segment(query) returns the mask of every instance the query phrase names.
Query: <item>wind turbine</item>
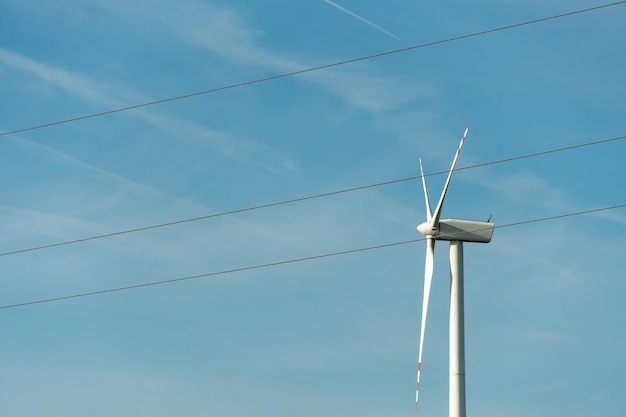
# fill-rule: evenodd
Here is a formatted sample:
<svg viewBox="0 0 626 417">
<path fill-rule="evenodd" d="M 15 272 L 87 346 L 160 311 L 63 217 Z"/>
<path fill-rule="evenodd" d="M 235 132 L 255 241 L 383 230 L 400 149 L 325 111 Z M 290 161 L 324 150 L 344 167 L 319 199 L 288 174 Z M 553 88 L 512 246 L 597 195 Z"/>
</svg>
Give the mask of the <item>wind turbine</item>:
<svg viewBox="0 0 626 417">
<path fill-rule="evenodd" d="M 434 263 L 435 240 L 443 240 L 450 241 L 450 327 L 449 370 L 450 374 L 449 385 L 449 417 L 466 417 L 465 392 L 464 314 L 463 255 L 463 242 L 475 242 L 488 243 L 491 239 L 495 225 L 493 223 L 458 219 L 440 219 L 442 207 L 451 178 L 462 147 L 470 126 L 468 123 L 459 145 L 438 203 L 434 212 L 431 211 L 421 158 L 420 164 L 426 207 L 427 221 L 418 226 L 417 230 L 425 236 L 427 243 L 425 265 L 425 274 L 417 375 L 416 394 L 416 411 L 417 409 L 426 320 Z"/>
</svg>

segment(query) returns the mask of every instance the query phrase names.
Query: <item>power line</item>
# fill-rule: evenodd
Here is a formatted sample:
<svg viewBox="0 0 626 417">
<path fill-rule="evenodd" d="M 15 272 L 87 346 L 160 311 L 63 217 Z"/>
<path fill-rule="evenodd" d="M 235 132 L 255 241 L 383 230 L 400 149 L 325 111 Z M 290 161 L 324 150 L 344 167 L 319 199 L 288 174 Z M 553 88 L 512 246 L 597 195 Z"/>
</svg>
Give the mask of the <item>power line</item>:
<svg viewBox="0 0 626 417">
<path fill-rule="evenodd" d="M 0 257 L 47 249 L 122 235 L 203 220 L 272 207 L 341 194 L 371 188 L 379 187 L 397 183 L 419 179 L 421 175 L 408 177 L 348 188 L 319 194 L 301 197 L 248 207 L 201 216 L 152 225 L 86 237 L 44 245 L 9 251 L 0 253 Z M 621 140 L 626 139 L 626 135 L 616 137 L 588 142 L 559 148 L 522 155 L 456 168 L 455 171 L 465 170 L 534 157 L 590 146 L 604 144 Z M 426 177 L 443 174 L 447 174 L 449 171 L 439 171 L 423 175 Z"/>
<path fill-rule="evenodd" d="M 536 19 L 499 27 L 448 38 L 384 52 L 312 67 L 294 71 L 237 83 L 224 86 L 157 100 L 90 114 L 47 123 L 0 133 L 3 136 L 41 129 L 54 126 L 113 114 L 190 98 L 198 96 L 279 79 L 331 68 L 401 53 L 428 47 L 475 37 L 530 25 L 566 17 L 590 12 L 619 5 L 626 3 L 626 0 L 600 5 Z"/>
<path fill-rule="evenodd" d="M 416 239 L 347 250 L 336 252 L 273 262 L 237 268 L 189 276 L 125 286 L 56 297 L 0 306 L 0 310 L 53 302 L 96 295 L 123 291 L 179 282 L 208 277 L 265 268 L 282 265 L 307 261 L 338 256 L 404 245 L 424 241 L 425 238 Z M 527 220 L 496 226 L 494 228 L 502 228 L 518 226 L 533 223 L 548 221 L 569 217 L 626 207 L 626 204 L 617 205 L 604 207 L 546 217 Z"/>
<path fill-rule="evenodd" d="M 465 167 L 455 168 L 455 171 L 470 169 L 491 165 L 529 158 L 555 153 L 576 149 L 591 146 L 613 142 L 626 139 L 626 135 L 610 138 L 597 140 L 579 144 L 562 147 L 549 150 L 526 154 L 492 161 L 488 162 L 471 165 Z M 425 176 L 446 173 L 448 171 L 441 171 L 439 172 L 425 175 Z"/>
</svg>

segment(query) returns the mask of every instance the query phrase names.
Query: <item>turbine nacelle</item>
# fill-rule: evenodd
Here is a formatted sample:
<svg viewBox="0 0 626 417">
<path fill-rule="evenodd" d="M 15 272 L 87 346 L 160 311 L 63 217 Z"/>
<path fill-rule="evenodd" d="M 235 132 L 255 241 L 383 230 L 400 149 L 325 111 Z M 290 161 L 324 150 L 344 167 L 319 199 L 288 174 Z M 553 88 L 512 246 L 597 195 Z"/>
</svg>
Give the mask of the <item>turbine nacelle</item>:
<svg viewBox="0 0 626 417">
<path fill-rule="evenodd" d="M 441 219 L 437 227 L 433 227 L 429 221 L 425 222 L 419 225 L 417 229 L 420 233 L 429 238 L 433 238 L 439 240 L 487 243 L 491 240 L 495 226 L 494 223 L 477 221 L 457 219 Z"/>
</svg>

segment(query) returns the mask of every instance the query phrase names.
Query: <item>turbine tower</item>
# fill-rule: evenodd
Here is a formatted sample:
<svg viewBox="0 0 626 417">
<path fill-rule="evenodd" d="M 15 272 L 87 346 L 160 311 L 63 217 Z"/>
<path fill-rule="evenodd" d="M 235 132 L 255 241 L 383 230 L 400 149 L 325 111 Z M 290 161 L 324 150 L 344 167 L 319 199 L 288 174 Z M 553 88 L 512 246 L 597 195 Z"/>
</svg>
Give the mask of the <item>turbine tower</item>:
<svg viewBox="0 0 626 417">
<path fill-rule="evenodd" d="M 468 125 L 462 137 L 451 167 L 440 198 L 434 212 L 431 211 L 421 158 L 420 164 L 426 207 L 427 221 L 418 226 L 417 230 L 425 236 L 427 243 L 425 265 L 425 275 L 418 361 L 416 392 L 416 411 L 417 409 L 426 320 L 431 283 L 433 274 L 435 240 L 441 240 L 450 241 L 450 327 L 449 370 L 450 374 L 449 385 L 449 417 L 466 417 L 465 392 L 464 314 L 463 253 L 463 242 L 475 242 L 486 243 L 490 242 L 495 225 L 494 223 L 456 219 L 440 219 L 442 207 L 451 178 L 462 147 L 470 126 Z"/>
</svg>

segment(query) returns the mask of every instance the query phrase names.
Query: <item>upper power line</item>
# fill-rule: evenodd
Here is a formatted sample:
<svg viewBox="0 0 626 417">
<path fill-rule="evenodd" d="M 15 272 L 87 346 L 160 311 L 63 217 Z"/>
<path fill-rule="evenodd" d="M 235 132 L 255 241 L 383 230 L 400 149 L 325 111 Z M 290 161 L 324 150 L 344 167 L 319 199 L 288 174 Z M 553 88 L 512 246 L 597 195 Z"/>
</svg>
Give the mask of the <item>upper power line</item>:
<svg viewBox="0 0 626 417">
<path fill-rule="evenodd" d="M 46 249 L 100 239 L 144 231 L 187 223 L 240 213 L 262 209 L 346 193 L 370 188 L 379 187 L 419 179 L 421 175 L 396 179 L 317 194 L 242 208 L 211 214 L 129 229 L 75 239 L 38 246 L 8 251 L 0 253 L 0 257 Z M 547 150 L 490 161 L 457 168 L 454 171 L 466 170 L 524 159 L 591 146 L 610 143 L 626 139 L 626 135 L 604 139 Z M 448 173 L 448 171 L 439 171 L 423 175 L 426 177 Z"/>
<path fill-rule="evenodd" d="M 245 86 L 269 81 L 354 63 L 406 52 L 418 49 L 480 36 L 548 21 L 575 15 L 586 13 L 619 5 L 625 4 L 626 0 L 585 8 L 572 11 L 494 28 L 420 44 L 355 58 L 317 66 L 242 82 L 205 90 L 198 91 L 181 95 L 104 111 L 22 128 L 4 132 L 0 132 L 0 137 L 54 126 L 108 115 L 180 100 Z"/>
</svg>

